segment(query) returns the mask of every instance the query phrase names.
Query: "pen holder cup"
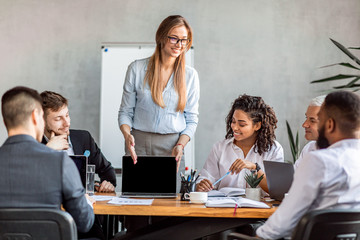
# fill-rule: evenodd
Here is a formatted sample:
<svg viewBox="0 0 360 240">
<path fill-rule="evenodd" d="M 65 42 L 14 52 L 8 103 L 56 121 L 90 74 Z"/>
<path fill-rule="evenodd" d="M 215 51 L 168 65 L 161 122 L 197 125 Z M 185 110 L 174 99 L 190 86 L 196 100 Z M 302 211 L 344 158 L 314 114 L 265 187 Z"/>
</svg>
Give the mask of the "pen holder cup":
<svg viewBox="0 0 360 240">
<path fill-rule="evenodd" d="M 191 200 L 188 198 L 187 200 L 185 197 L 185 193 L 187 193 L 194 192 L 195 190 L 195 186 L 196 186 L 195 182 L 181 181 L 181 189 L 180 187 L 181 199 L 183 201 L 187 201 Z"/>
</svg>

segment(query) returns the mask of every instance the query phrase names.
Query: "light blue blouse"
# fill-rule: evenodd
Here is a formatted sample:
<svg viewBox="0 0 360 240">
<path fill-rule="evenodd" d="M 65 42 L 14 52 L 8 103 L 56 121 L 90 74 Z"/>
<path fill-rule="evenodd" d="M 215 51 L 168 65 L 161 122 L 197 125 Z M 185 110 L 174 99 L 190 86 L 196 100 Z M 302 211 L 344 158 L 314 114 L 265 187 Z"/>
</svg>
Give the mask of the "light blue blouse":
<svg viewBox="0 0 360 240">
<path fill-rule="evenodd" d="M 171 76 L 163 92 L 163 98 L 166 106 L 163 109 L 152 100 L 151 92 L 148 84 L 144 85 L 144 80 L 148 64 L 149 58 L 134 61 L 129 65 L 124 83 L 122 99 L 118 115 L 119 128 L 122 124 L 126 124 L 133 128 L 141 131 L 164 134 L 177 133 L 188 135 L 192 139 L 196 130 L 198 119 L 198 105 L 200 94 L 199 80 L 197 72 L 193 67 L 186 66 L 186 80 L 187 102 L 183 113 L 176 111 L 178 103 L 178 95 L 174 89 L 173 78 L 173 73 Z"/>
</svg>

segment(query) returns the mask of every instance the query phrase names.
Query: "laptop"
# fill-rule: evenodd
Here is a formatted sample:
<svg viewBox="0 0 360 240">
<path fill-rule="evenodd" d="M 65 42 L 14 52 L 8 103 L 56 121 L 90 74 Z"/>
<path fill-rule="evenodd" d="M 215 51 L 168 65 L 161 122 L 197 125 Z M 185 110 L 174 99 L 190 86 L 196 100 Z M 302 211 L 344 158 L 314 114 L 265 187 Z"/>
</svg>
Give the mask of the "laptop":
<svg viewBox="0 0 360 240">
<path fill-rule="evenodd" d="M 174 156 L 138 156 L 137 163 L 134 164 L 131 156 L 123 156 L 122 177 L 122 197 L 128 197 L 173 198 L 177 196 L 176 191 L 177 167 L 177 163 Z"/>
<path fill-rule="evenodd" d="M 281 201 L 284 197 L 285 193 L 287 193 L 289 190 L 293 181 L 294 169 L 293 165 L 289 163 L 269 161 L 263 161 L 266 174 L 267 181 L 270 197 L 277 200 Z"/>
<path fill-rule="evenodd" d="M 69 155 L 69 156 L 74 162 L 79 172 L 81 179 L 81 181 L 85 189 L 86 183 L 86 172 L 88 161 L 88 157 L 87 157 L 83 155 Z"/>
</svg>

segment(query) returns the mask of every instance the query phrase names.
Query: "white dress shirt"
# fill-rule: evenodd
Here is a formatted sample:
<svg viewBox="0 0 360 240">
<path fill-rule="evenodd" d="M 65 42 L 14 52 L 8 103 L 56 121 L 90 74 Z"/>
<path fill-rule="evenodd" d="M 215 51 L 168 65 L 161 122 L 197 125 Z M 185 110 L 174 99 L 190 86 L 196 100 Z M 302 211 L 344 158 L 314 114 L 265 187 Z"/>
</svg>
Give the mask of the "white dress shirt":
<svg viewBox="0 0 360 240">
<path fill-rule="evenodd" d="M 305 155 L 309 152 L 319 149 L 317 147 L 316 141 L 311 141 L 305 145 L 302 150 L 298 159 L 295 161 L 294 165 L 294 169 L 295 171 L 298 167 L 304 156 Z"/>
<path fill-rule="evenodd" d="M 257 235 L 266 239 L 275 239 L 290 236 L 293 230 L 302 216 L 311 210 L 338 208 L 346 209 L 353 208 L 360 208 L 360 179 L 359 175 L 360 169 L 360 139 L 347 139 L 335 143 L 326 149 L 322 149 L 310 152 L 305 155 L 294 176 L 294 180 L 288 194 L 274 214 L 268 219 L 264 225 L 257 229 Z"/>
<path fill-rule="evenodd" d="M 254 150 L 255 146 L 254 144 L 248 153 L 245 158 L 243 151 L 237 146 L 233 143 L 234 137 L 229 139 L 225 139 L 216 143 L 213 147 L 201 171 L 201 175 L 197 181 L 198 184 L 204 178 L 209 180 L 213 183 L 217 180 L 222 176 L 228 172 L 230 167 L 235 160 L 239 159 L 247 160 L 254 163 L 258 163 L 262 170 L 264 170 L 263 160 L 283 162 L 284 160 L 283 148 L 276 140 L 275 143 L 268 152 L 265 152 L 261 155 Z M 220 183 L 214 186 L 217 190 L 226 187 L 230 187 L 246 189 L 245 172 L 251 172 L 247 169 L 243 169 L 239 174 L 229 175 L 220 181 Z"/>
</svg>

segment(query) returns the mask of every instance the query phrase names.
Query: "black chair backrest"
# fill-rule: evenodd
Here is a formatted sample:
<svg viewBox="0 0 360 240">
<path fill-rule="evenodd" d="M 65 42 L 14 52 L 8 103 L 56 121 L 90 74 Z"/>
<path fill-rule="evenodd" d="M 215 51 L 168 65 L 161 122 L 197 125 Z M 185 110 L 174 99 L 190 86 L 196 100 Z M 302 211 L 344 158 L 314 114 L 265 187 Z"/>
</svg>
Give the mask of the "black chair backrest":
<svg viewBox="0 0 360 240">
<path fill-rule="evenodd" d="M 304 215 L 298 224 L 294 231 L 292 236 L 292 240 L 360 240 L 360 210 L 356 210 L 352 209 L 348 210 L 340 209 L 334 209 L 330 210 L 318 210 L 312 211 Z"/>
<path fill-rule="evenodd" d="M 71 215 L 66 212 L 60 210 L 52 209 L 26 208 L 0 208 L 0 239 L 13 240 L 18 239 L 25 240 L 40 239 L 63 240 L 77 240 L 77 232 L 76 225 Z"/>
</svg>

